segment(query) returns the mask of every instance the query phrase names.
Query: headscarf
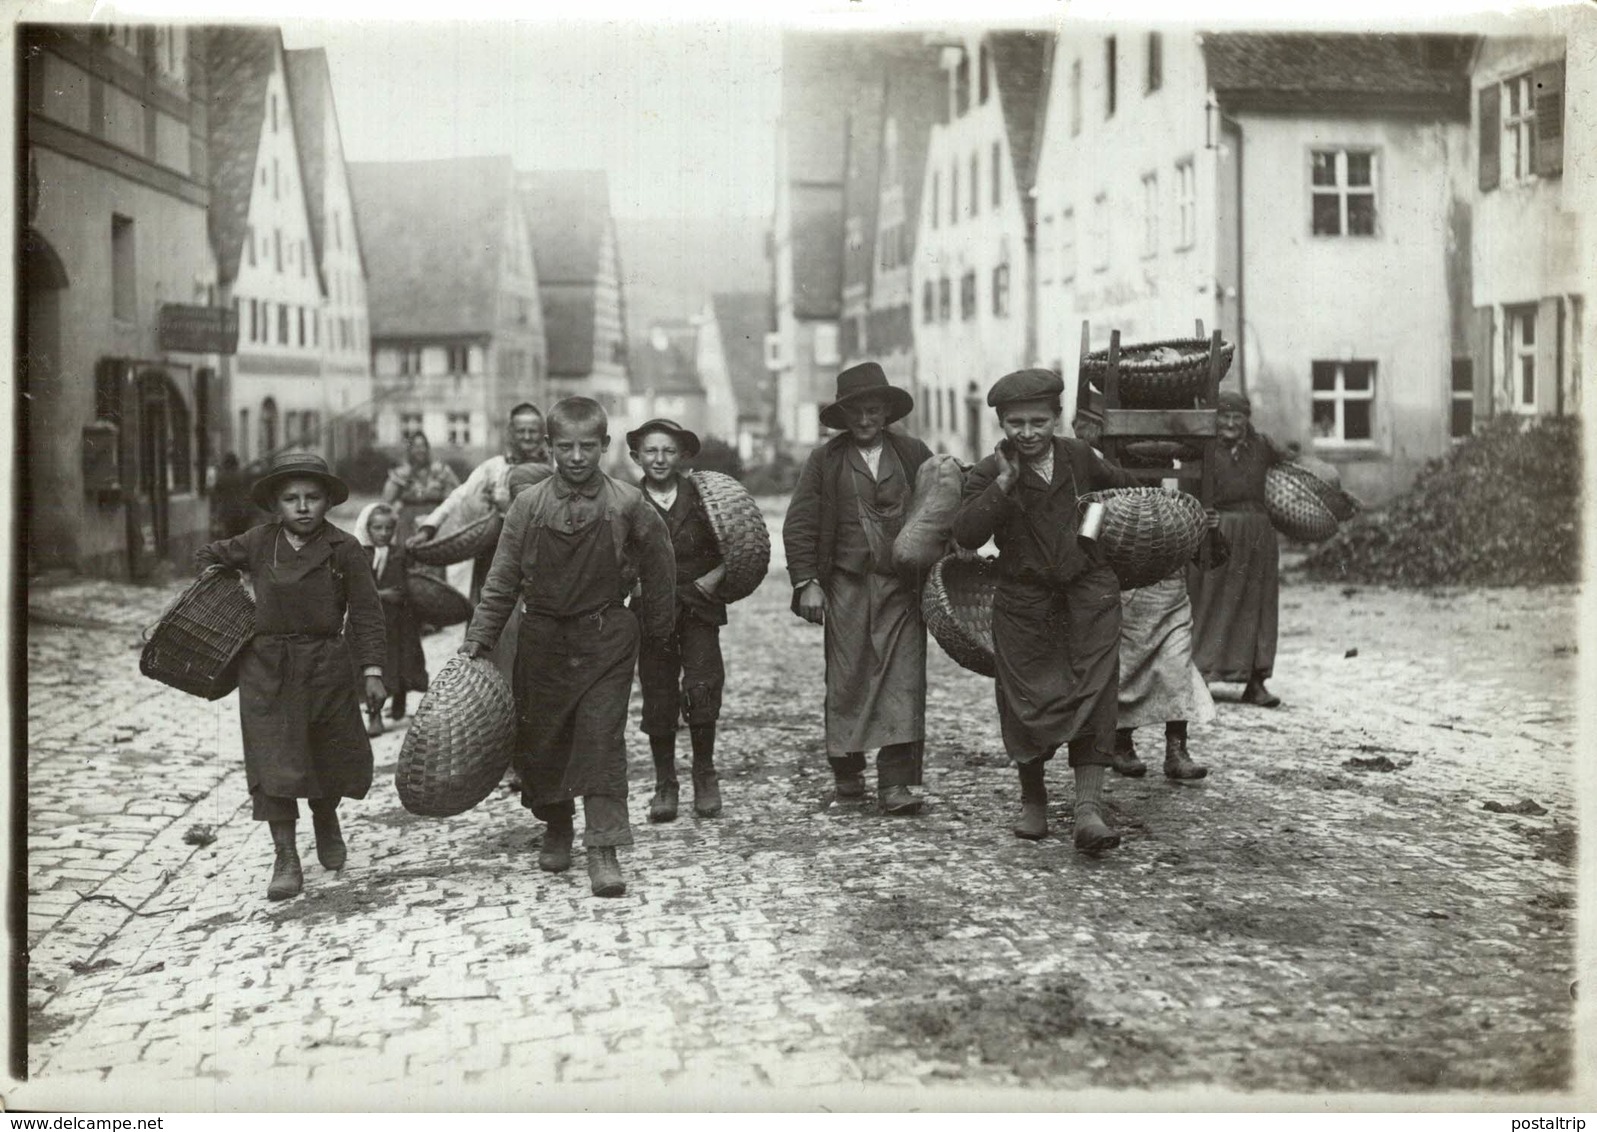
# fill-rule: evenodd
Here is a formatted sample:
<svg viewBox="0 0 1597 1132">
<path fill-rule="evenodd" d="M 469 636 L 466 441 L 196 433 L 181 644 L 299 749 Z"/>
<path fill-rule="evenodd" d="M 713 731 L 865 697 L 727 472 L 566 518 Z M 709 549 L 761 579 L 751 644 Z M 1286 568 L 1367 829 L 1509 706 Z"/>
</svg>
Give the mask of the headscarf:
<svg viewBox="0 0 1597 1132">
<path fill-rule="evenodd" d="M 1224 390 L 1218 394 L 1216 405 L 1217 411 L 1226 412 L 1238 412 L 1251 417 L 1251 402 L 1243 393 L 1233 390 Z"/>
</svg>

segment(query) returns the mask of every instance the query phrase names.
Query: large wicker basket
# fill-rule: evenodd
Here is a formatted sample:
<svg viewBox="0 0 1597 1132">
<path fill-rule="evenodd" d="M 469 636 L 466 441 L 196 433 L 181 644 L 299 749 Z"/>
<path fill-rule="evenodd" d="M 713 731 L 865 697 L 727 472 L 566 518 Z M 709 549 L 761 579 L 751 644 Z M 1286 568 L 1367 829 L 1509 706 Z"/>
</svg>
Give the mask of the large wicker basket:
<svg viewBox="0 0 1597 1132">
<path fill-rule="evenodd" d="M 1266 473 L 1264 487 L 1266 508 L 1273 525 L 1288 538 L 1302 542 L 1322 542 L 1333 536 L 1339 527 L 1338 519 L 1322 497 L 1328 486 L 1310 471 L 1289 463 L 1273 465 Z"/>
<path fill-rule="evenodd" d="M 937 562 L 930 571 L 922 591 L 922 614 L 928 630 L 947 654 L 962 667 L 988 677 L 995 673 L 992 631 L 992 612 L 998 577 L 997 559 L 948 555 Z"/>
<path fill-rule="evenodd" d="M 1208 339 L 1185 338 L 1121 346 L 1117 363 L 1119 398 L 1122 407 L 1132 409 L 1189 408 L 1206 390 L 1212 342 Z M 1081 370 L 1100 391 L 1107 392 L 1108 350 L 1091 351 L 1082 359 Z M 1234 344 L 1222 342 L 1220 378 L 1228 371 L 1234 354 Z"/>
<path fill-rule="evenodd" d="M 416 622 L 440 628 L 466 622 L 471 618 L 472 608 L 469 599 L 440 578 L 418 571 L 411 571 L 406 577 L 406 591 Z"/>
<path fill-rule="evenodd" d="M 147 634 L 140 660 L 141 674 L 208 701 L 220 699 L 236 689 L 238 657 L 255 630 L 255 603 L 237 571 L 217 565 L 206 568 L 197 579 L 167 610 Z"/>
<path fill-rule="evenodd" d="M 1302 481 L 1318 494 L 1321 500 L 1340 523 L 1349 520 L 1362 509 L 1357 499 L 1342 488 L 1340 475 L 1335 466 L 1325 461 L 1309 456 L 1302 456 L 1294 465 L 1311 475 Z"/>
<path fill-rule="evenodd" d="M 496 513 L 491 513 L 461 527 L 450 534 L 435 538 L 406 551 L 410 557 L 421 564 L 433 566 L 448 566 L 474 559 L 482 550 L 497 543 L 503 524 L 502 517 Z"/>
<path fill-rule="evenodd" d="M 1102 502 L 1105 506 L 1104 521 L 1097 540 L 1124 589 L 1141 587 L 1162 580 L 1189 561 L 1198 550 L 1208 525 L 1201 501 L 1189 494 L 1158 487 L 1138 487 L 1107 490 L 1082 496 L 1083 502 Z"/>
<path fill-rule="evenodd" d="M 447 817 L 467 811 L 489 796 L 508 768 L 516 731 L 511 688 L 490 659 L 454 656 L 434 678 L 418 708 L 403 741 L 396 770 L 395 785 L 405 810 L 422 816 Z"/>
<path fill-rule="evenodd" d="M 718 588 L 717 597 L 729 604 L 752 594 L 768 574 L 770 559 L 770 538 L 764 517 L 752 495 L 735 478 L 719 472 L 696 470 L 688 473 L 704 505 L 726 572 Z"/>
</svg>

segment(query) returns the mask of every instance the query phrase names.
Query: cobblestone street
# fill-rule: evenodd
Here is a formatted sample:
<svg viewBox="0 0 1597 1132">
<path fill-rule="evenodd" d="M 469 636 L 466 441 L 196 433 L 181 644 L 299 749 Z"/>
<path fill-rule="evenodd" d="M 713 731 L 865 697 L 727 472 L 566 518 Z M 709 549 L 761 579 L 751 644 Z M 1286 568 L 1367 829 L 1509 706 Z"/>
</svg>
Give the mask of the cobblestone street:
<svg viewBox="0 0 1597 1132">
<path fill-rule="evenodd" d="M 306 894 L 269 905 L 270 837 L 248 814 L 234 698 L 208 705 L 138 675 L 139 634 L 176 591 L 83 582 L 33 592 L 29 630 L 29 1082 L 9 1099 L 13 1106 L 193 1108 L 535 1107 L 561 1103 L 682 1108 L 749 1105 L 947 1107 L 971 1087 L 1000 1088 L 1005 1105 L 1086 1104 L 1079 1091 L 1210 1087 L 1249 1092 L 1495 1093 L 1562 1091 L 1571 1084 L 1575 963 L 1575 590 L 1410 592 L 1287 583 L 1274 712 L 1238 706 L 1225 686 L 1217 722 L 1193 729 L 1193 756 L 1212 767 L 1205 783 L 1177 787 L 1158 776 L 1109 782 L 1110 818 L 1127 834 L 1121 850 L 1095 862 L 1070 848 L 1070 781 L 1062 762 L 1050 769 L 1052 837 L 1031 845 L 1008 832 L 1019 791 L 998 739 L 991 687 L 932 648 L 926 813 L 898 820 L 832 801 L 820 725 L 821 632 L 790 616 L 782 576 L 731 612 L 720 762 L 726 815 L 653 827 L 643 819 L 652 780 L 646 741 L 630 731 L 635 848 L 622 852 L 629 893 L 613 902 L 591 898 L 582 862 L 560 877 L 536 870 L 537 825 L 505 791 L 454 820 L 419 819 L 402 810 L 391 781 L 402 730 L 375 740 L 379 777 L 368 799 L 344 805 L 351 863 L 337 876 L 315 865 L 308 820 L 300 823 Z M 435 673 L 460 640 L 454 628 L 426 640 Z M 1489 812 L 1530 799 L 1532 814 Z"/>
</svg>

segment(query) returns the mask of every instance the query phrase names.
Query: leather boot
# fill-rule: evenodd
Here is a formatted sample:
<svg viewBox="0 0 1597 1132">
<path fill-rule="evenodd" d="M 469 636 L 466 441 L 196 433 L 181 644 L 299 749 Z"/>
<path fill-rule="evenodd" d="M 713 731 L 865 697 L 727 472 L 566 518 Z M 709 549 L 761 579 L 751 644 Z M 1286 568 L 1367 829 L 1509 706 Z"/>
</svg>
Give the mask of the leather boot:
<svg viewBox="0 0 1597 1132">
<path fill-rule="evenodd" d="M 618 897 L 625 894 L 626 886 L 620 869 L 616 848 L 612 846 L 588 848 L 587 853 L 589 877 L 593 894 L 599 897 Z"/>
<path fill-rule="evenodd" d="M 694 812 L 697 817 L 711 818 L 719 816 L 722 810 L 722 803 L 719 791 L 717 774 L 712 765 L 695 765 L 692 774 L 692 780 L 694 792 Z"/>
<path fill-rule="evenodd" d="M 1193 762 L 1188 755 L 1186 737 L 1167 734 L 1164 773 L 1167 778 L 1179 781 L 1192 781 L 1205 778 L 1208 772 L 1207 768 Z"/>
<path fill-rule="evenodd" d="M 1281 701 L 1279 697 L 1268 691 L 1262 678 L 1256 676 L 1247 683 L 1241 696 L 1239 702 L 1250 705 L 1271 708 L 1280 707 Z"/>
<path fill-rule="evenodd" d="M 1045 783 L 1043 761 L 1019 764 L 1018 769 L 1021 782 L 1021 805 L 1020 814 L 1012 829 L 1015 836 L 1029 840 L 1040 840 L 1048 835 L 1047 812 L 1048 798 Z"/>
<path fill-rule="evenodd" d="M 541 870 L 552 873 L 564 872 L 570 868 L 574 833 L 573 823 L 568 819 L 562 824 L 551 823 L 547 825 L 542 840 L 539 853 L 538 864 Z"/>
<path fill-rule="evenodd" d="M 918 814 L 922 809 L 923 801 L 912 793 L 908 786 L 898 785 L 878 787 L 878 802 L 880 810 L 885 814 L 906 816 Z"/>
<path fill-rule="evenodd" d="M 1105 823 L 1099 804 L 1095 802 L 1080 802 L 1074 806 L 1074 843 L 1076 848 L 1085 853 L 1095 855 L 1114 848 L 1120 844 L 1120 834 Z"/>
<path fill-rule="evenodd" d="M 1147 771 L 1147 765 L 1137 756 L 1133 741 L 1133 730 L 1128 728 L 1117 731 L 1110 767 L 1116 773 L 1123 776 L 1137 778 L 1143 777 Z"/>
<path fill-rule="evenodd" d="M 667 780 L 657 781 L 656 789 L 651 799 L 647 819 L 652 823 L 668 823 L 677 819 L 679 800 L 679 783 L 675 778 Z"/>
<path fill-rule="evenodd" d="M 866 791 L 865 781 L 863 773 L 834 771 L 834 786 L 837 799 L 841 801 L 858 801 L 864 798 Z"/>
<path fill-rule="evenodd" d="M 318 859 L 323 868 L 332 871 L 340 871 L 347 863 L 347 847 L 343 837 L 336 807 L 317 808 L 313 802 L 312 807 L 313 826 Z"/>
<path fill-rule="evenodd" d="M 268 822 L 275 850 L 274 871 L 267 890 L 267 898 L 272 901 L 288 899 L 301 894 L 303 887 L 303 875 L 296 844 L 296 820 L 281 820 Z"/>
</svg>

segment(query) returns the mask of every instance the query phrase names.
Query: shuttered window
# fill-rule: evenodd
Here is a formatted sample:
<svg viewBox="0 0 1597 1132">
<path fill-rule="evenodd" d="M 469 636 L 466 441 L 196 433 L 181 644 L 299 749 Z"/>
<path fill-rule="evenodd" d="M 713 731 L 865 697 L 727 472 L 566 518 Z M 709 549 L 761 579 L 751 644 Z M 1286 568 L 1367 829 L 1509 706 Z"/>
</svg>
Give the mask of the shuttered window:
<svg viewBox="0 0 1597 1132">
<path fill-rule="evenodd" d="M 1561 60 L 1538 67 L 1533 74 L 1533 88 L 1535 137 L 1534 172 L 1541 176 L 1560 175 L 1563 169 L 1564 80 L 1565 62 Z"/>
<path fill-rule="evenodd" d="M 1500 179 L 1500 87 L 1494 84 L 1479 90 L 1479 138 L 1478 151 L 1479 161 L 1478 182 L 1481 192 L 1490 191 L 1498 187 Z"/>
</svg>

